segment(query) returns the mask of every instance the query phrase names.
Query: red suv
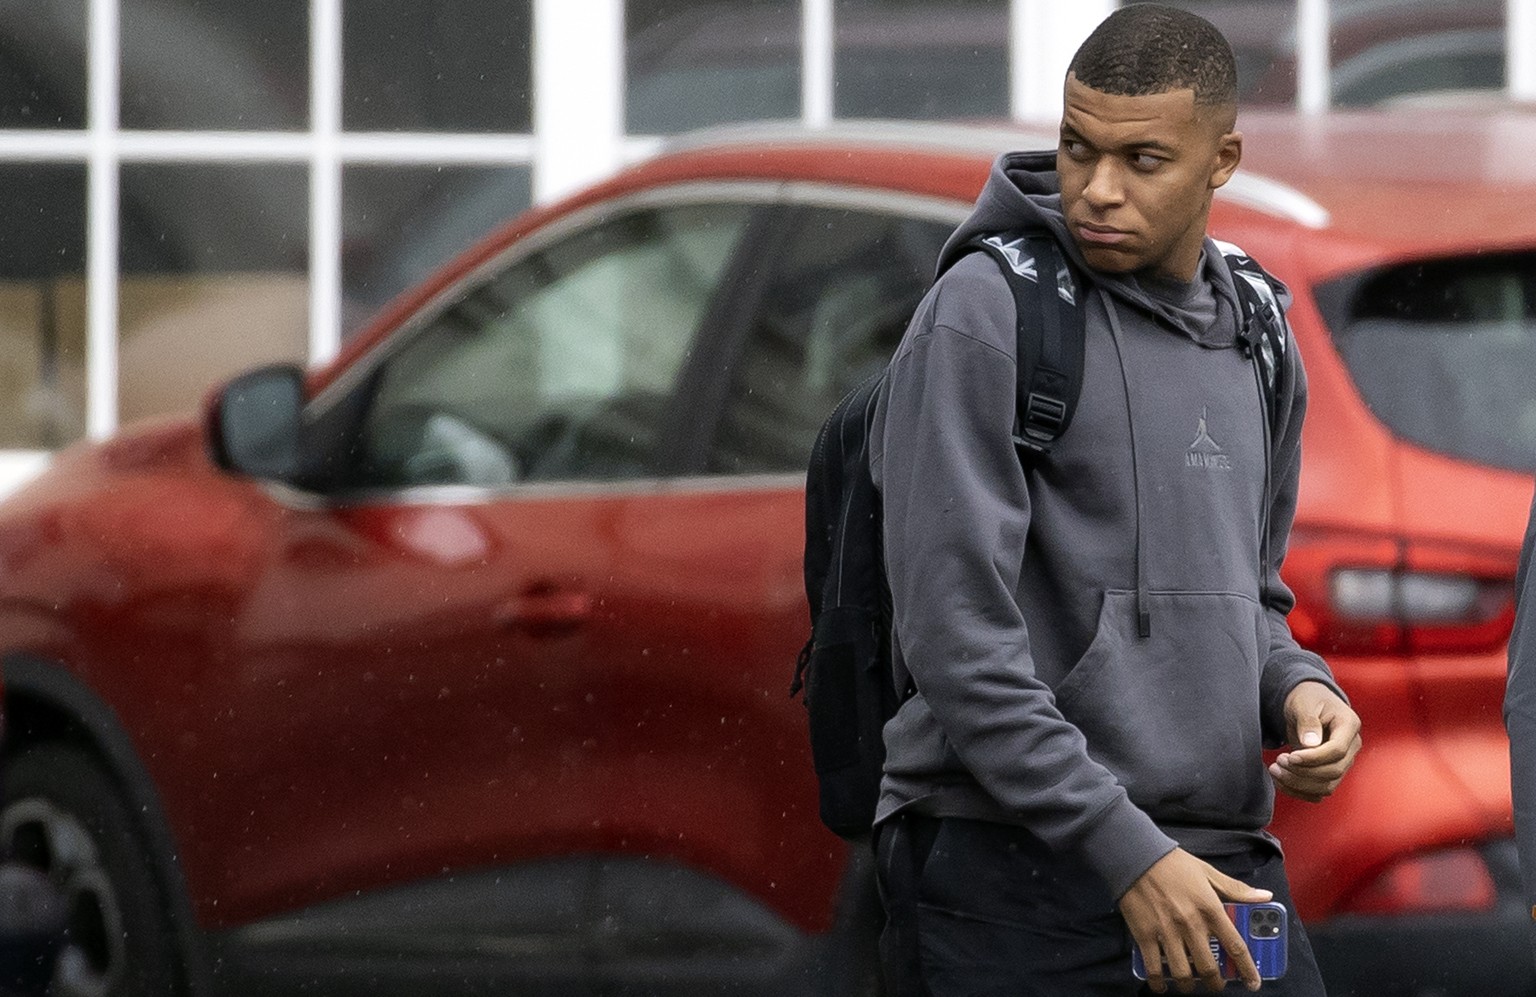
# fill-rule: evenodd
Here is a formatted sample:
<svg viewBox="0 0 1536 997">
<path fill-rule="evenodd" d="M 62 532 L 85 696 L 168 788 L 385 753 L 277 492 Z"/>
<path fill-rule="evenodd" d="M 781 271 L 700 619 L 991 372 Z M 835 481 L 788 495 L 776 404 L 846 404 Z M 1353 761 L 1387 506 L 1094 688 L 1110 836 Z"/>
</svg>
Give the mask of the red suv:
<svg viewBox="0 0 1536 997">
<path fill-rule="evenodd" d="M 951 227 L 965 214 L 998 150 L 1054 144 L 1053 135 L 953 127 L 848 125 L 825 133 L 739 131 L 688 142 L 570 200 L 517 219 L 387 311 L 323 370 L 257 370 L 216 392 L 203 419 L 159 420 L 62 453 L 44 475 L 0 505 L 0 663 L 7 683 L 3 847 L 49 872 L 71 895 L 73 929 L 55 981 L 60 993 L 561 993 L 845 993 L 869 979 L 876 907 L 866 858 L 820 827 L 802 707 L 786 690 L 808 624 L 801 579 L 803 469 L 813 432 L 840 396 L 887 360 Z M 1296 292 L 1292 321 L 1313 385 L 1301 503 L 1286 575 L 1298 594 L 1295 633 L 1328 657 L 1365 721 L 1366 750 L 1338 795 L 1317 807 L 1282 800 L 1274 822 L 1334 993 L 1522 993 L 1534 986 L 1518 890 L 1500 702 L 1514 567 L 1536 452 L 1536 214 L 1535 132 L 1516 114 L 1471 117 L 1245 118 L 1249 166 L 1218 198 L 1213 231 L 1257 256 Z"/>
</svg>

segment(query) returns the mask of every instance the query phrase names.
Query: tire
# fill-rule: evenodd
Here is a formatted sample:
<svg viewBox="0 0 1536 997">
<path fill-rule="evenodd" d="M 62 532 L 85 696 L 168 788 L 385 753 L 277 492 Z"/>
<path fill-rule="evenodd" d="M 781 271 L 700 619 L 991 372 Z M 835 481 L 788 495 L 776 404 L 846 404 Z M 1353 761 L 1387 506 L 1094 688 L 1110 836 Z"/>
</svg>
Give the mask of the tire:
<svg viewBox="0 0 1536 997">
<path fill-rule="evenodd" d="M 180 958 L 159 870 L 165 858 L 153 854 L 146 836 L 118 785 L 97 758 L 81 747 L 42 743 L 7 759 L 0 803 L 0 847 L 14 860 L 41 870 L 60 888 L 66 898 L 68 926 L 47 993 L 49 997 L 182 997 L 185 991 Z"/>
</svg>

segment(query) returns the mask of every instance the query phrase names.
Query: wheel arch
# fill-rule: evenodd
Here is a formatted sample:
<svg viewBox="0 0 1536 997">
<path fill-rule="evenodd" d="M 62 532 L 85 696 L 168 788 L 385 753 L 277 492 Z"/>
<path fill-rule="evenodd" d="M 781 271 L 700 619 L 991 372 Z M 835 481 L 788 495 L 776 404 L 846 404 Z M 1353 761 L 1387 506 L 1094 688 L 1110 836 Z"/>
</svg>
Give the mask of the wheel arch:
<svg viewBox="0 0 1536 997">
<path fill-rule="evenodd" d="M 19 651 L 0 656 L 0 675 L 4 684 L 4 741 L 0 753 L 10 756 L 39 743 L 60 742 L 83 747 L 99 759 L 118 785 L 156 855 L 172 857 L 169 862 L 156 861 L 153 867 L 172 909 L 167 912 L 186 960 L 186 981 L 190 997 L 205 997 L 215 993 L 207 944 L 195 918 L 179 860 L 179 849 L 152 781 L 114 710 L 59 663 Z"/>
</svg>

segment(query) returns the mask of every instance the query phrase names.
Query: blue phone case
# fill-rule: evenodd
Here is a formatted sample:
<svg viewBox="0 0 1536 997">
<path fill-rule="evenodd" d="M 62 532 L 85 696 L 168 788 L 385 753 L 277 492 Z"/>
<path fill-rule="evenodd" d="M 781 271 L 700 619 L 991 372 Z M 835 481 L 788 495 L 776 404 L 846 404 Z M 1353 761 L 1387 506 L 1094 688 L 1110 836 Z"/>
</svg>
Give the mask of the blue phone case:
<svg viewBox="0 0 1536 997">
<path fill-rule="evenodd" d="M 1228 916 L 1243 937 L 1262 979 L 1271 980 L 1282 978 L 1287 968 L 1288 938 L 1287 911 L 1283 904 L 1271 902 L 1253 904 L 1229 903 L 1224 905 Z M 1235 966 L 1213 936 L 1210 943 L 1224 980 L 1235 980 L 1239 978 Z M 1141 951 L 1133 942 L 1132 967 L 1134 975 L 1139 979 L 1146 979 L 1145 965 Z"/>
</svg>

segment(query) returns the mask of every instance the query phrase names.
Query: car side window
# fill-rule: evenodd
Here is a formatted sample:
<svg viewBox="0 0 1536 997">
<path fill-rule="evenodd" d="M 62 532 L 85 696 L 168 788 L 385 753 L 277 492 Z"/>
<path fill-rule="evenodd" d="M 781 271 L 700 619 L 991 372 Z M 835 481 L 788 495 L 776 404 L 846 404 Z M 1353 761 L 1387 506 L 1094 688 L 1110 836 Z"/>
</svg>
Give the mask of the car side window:
<svg viewBox="0 0 1536 997">
<path fill-rule="evenodd" d="M 919 300 L 931 282 L 939 252 L 953 224 L 868 211 L 818 207 L 803 209 L 792 233 L 776 261 L 743 351 L 733 366 L 731 384 L 708 464 L 710 474 L 803 472 L 818 428 L 841 398 L 888 362 Z"/>
<path fill-rule="evenodd" d="M 612 480 L 643 476 L 653 471 L 661 424 L 685 361 L 752 208 L 721 203 L 639 209 L 584 230 L 520 260 L 442 312 L 381 365 L 361 428 L 351 485 L 362 487 L 401 487 L 438 484 L 503 485 L 521 482 Z"/>
</svg>

